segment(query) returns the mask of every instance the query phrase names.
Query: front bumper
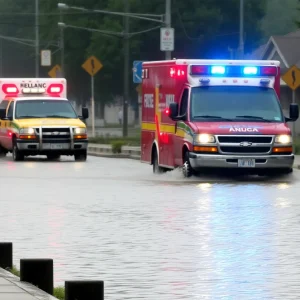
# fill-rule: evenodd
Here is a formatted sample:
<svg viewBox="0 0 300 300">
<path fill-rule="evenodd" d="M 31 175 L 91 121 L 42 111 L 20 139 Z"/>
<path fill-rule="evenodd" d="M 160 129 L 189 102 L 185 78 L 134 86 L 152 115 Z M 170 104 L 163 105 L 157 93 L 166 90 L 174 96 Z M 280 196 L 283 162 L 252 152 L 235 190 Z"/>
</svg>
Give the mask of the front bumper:
<svg viewBox="0 0 300 300">
<path fill-rule="evenodd" d="M 68 142 L 51 142 L 40 143 L 40 142 L 36 140 L 32 141 L 17 139 L 17 143 L 18 149 L 25 152 L 36 153 L 54 152 L 67 153 L 73 153 L 77 151 L 87 150 L 88 146 L 88 139 L 80 140 L 75 140 Z"/>
<path fill-rule="evenodd" d="M 255 159 L 255 168 L 262 169 L 271 169 L 292 168 L 294 161 L 294 154 L 286 155 L 222 155 L 206 154 L 202 154 L 190 152 L 189 156 L 190 163 L 193 169 L 197 170 L 203 168 L 238 168 L 238 159 Z"/>
</svg>

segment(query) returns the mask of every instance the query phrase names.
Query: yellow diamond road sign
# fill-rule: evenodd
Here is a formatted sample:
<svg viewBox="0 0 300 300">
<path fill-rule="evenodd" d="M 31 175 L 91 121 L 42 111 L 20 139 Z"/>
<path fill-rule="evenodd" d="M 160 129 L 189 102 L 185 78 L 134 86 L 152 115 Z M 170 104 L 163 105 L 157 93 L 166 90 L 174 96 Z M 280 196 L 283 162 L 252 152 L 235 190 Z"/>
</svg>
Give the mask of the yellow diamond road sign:
<svg viewBox="0 0 300 300">
<path fill-rule="evenodd" d="M 53 78 L 56 78 L 58 74 L 59 71 L 60 73 L 61 69 L 60 65 L 55 65 L 48 73 L 49 76 Z"/>
<path fill-rule="evenodd" d="M 87 72 L 92 76 L 96 75 L 96 73 L 97 73 L 101 70 L 103 66 L 101 62 L 94 56 L 92 56 L 88 58 L 82 66 L 85 70 Z"/>
<path fill-rule="evenodd" d="M 141 95 L 142 91 L 142 86 L 140 83 L 136 88 L 137 93 L 140 95 Z"/>
<path fill-rule="evenodd" d="M 295 66 L 293 66 L 282 76 L 282 80 L 293 90 L 296 90 L 300 85 L 300 69 Z"/>
</svg>

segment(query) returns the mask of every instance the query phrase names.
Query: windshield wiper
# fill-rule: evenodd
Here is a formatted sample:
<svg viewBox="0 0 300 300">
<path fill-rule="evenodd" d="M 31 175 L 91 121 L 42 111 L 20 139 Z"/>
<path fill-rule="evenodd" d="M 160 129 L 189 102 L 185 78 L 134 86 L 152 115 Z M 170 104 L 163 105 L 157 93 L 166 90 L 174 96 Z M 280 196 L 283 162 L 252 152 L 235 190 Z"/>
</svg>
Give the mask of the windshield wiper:
<svg viewBox="0 0 300 300">
<path fill-rule="evenodd" d="M 37 116 L 32 116 L 34 115 L 30 116 L 32 115 L 28 115 L 24 116 L 19 116 L 15 117 L 18 119 L 33 118 L 41 118 L 43 117 Z"/>
<path fill-rule="evenodd" d="M 63 116 L 59 115 L 46 115 L 45 118 L 68 118 L 69 120 L 70 117 Z"/>
<path fill-rule="evenodd" d="M 260 120 L 266 122 L 273 122 L 273 120 L 266 119 L 262 117 L 249 115 L 243 115 L 239 116 L 236 116 L 236 118 L 240 118 L 253 119 Z"/>
<path fill-rule="evenodd" d="M 222 116 L 207 115 L 198 115 L 200 116 L 195 116 L 192 118 L 199 118 L 214 119 L 218 119 L 228 121 L 233 121 L 233 119 L 221 117 Z"/>
</svg>

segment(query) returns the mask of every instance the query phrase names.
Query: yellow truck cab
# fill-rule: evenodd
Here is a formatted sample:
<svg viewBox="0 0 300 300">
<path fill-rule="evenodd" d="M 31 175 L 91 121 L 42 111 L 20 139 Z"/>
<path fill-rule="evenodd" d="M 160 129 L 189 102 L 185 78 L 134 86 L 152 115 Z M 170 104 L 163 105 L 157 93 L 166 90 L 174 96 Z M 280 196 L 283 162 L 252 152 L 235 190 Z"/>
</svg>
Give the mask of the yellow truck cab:
<svg viewBox="0 0 300 300">
<path fill-rule="evenodd" d="M 85 121 L 88 117 L 89 113 L 87 108 L 82 108 L 82 116 L 78 116 L 70 101 L 66 98 L 67 90 L 67 86 L 66 79 L 60 78 L 29 78 L 25 79 L 11 78 L 4 78 L 0 80 L 0 91 L 1 95 L 0 104 L 0 151 L 3 155 L 11 151 L 14 161 L 22 161 L 26 156 L 45 155 L 51 160 L 58 159 L 61 155 L 74 156 L 76 161 L 86 161 L 87 155 L 88 139 Z"/>
</svg>

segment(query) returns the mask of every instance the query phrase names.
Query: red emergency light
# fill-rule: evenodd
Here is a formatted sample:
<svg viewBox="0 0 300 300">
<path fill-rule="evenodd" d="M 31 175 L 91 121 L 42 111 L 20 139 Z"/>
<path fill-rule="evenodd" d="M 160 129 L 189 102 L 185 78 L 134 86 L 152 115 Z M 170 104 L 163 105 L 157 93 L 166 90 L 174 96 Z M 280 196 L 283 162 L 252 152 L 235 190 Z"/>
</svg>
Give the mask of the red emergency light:
<svg viewBox="0 0 300 300">
<path fill-rule="evenodd" d="M 2 86 L 2 90 L 4 94 L 12 96 L 10 95 L 17 95 L 19 92 L 19 90 L 15 84 L 3 84 Z"/>
<path fill-rule="evenodd" d="M 47 94 L 53 94 L 58 95 L 56 94 L 61 94 L 63 90 L 63 84 L 53 84 L 49 85 L 49 86 L 47 90 Z"/>
<path fill-rule="evenodd" d="M 170 70 L 170 77 L 174 78 L 179 77 L 183 77 L 185 75 L 185 71 L 183 69 L 176 67 L 178 68 L 174 67 L 171 67 Z"/>
</svg>

